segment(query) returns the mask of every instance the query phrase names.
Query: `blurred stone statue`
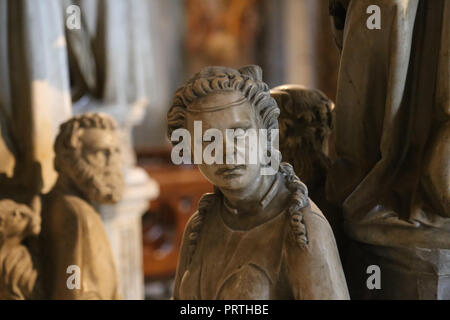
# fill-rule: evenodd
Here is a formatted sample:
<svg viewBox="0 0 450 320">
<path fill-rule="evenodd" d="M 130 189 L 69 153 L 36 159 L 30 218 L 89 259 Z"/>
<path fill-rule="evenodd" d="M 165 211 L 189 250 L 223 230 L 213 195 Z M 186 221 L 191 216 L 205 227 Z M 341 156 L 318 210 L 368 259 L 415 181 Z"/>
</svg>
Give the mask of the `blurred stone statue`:
<svg viewBox="0 0 450 320">
<path fill-rule="evenodd" d="M 46 298 L 55 299 L 119 299 L 118 282 L 114 260 L 109 242 L 99 215 L 93 207 L 93 203 L 114 203 L 121 199 L 124 181 L 121 168 L 120 145 L 117 133 L 117 123 L 110 117 L 103 114 L 92 114 L 88 113 L 74 117 L 63 123 L 55 143 L 55 167 L 59 175 L 56 183 L 51 192 L 44 196 L 42 214 L 41 252 L 44 265 L 43 272 L 43 282 L 45 286 Z M 70 266 L 78 267 L 81 273 L 81 283 L 78 289 L 69 288 L 67 284 L 68 275 L 67 271 Z"/>
<path fill-rule="evenodd" d="M 147 209 L 150 196 L 157 194 L 157 188 L 142 169 L 136 167 L 131 142 L 132 127 L 142 119 L 144 107 L 164 95 L 164 91 L 154 87 L 160 84 L 155 78 L 161 79 L 166 74 L 156 68 L 152 54 L 155 49 L 149 36 L 155 22 L 148 15 L 158 13 L 148 9 L 157 2 L 142 0 L 123 1 L 9 0 L 1 0 L 0 5 L 0 188 L 0 197 L 24 204 L 29 202 L 15 199 L 23 192 L 32 195 L 45 194 L 52 188 L 58 178 L 53 166 L 54 153 L 53 148 L 59 125 L 74 114 L 95 110 L 108 113 L 119 120 L 121 146 L 127 184 L 126 200 L 114 205 L 96 205 L 96 210 L 101 212 L 116 258 L 120 275 L 120 290 L 127 299 L 140 299 L 144 297 L 143 288 L 141 229 L 141 214 Z M 77 28 L 65 28 L 71 15 L 67 9 L 72 5 L 79 6 Z M 11 185 L 17 191 L 11 195 L 3 192 Z M 40 261 L 40 253 L 36 252 L 36 258 Z"/>
<path fill-rule="evenodd" d="M 38 1 L 28 0 L 1 0 L 0 5 L 0 239 L 0 298 L 11 299 L 33 299 L 41 297 L 40 284 L 40 256 L 37 237 L 41 226 L 40 194 L 44 193 L 51 189 L 57 178 L 53 165 L 53 143 L 60 123 L 71 116 L 70 89 L 66 43 L 64 35 L 64 13 L 61 9 L 61 1 L 47 0 Z"/>
<path fill-rule="evenodd" d="M 200 201 L 198 211 L 190 219 L 185 230 L 175 281 L 174 299 L 348 299 L 348 293 L 345 279 L 332 230 L 318 207 L 308 198 L 307 189 L 287 163 L 281 163 L 272 174 L 262 174 L 262 170 L 266 165 L 258 158 L 254 164 L 246 160 L 244 164 L 229 164 L 219 157 L 219 162 L 198 164 L 199 171 L 215 186 L 214 193 L 204 195 Z M 169 136 L 177 129 L 190 131 L 191 136 L 195 136 L 195 122 L 201 120 L 202 130 L 217 128 L 225 138 L 227 129 L 241 130 L 245 133 L 251 130 L 268 129 L 269 136 L 277 132 L 279 110 L 275 101 L 271 96 L 267 85 L 262 80 L 262 70 L 257 66 L 248 66 L 237 70 L 225 67 L 208 67 L 196 74 L 176 92 L 173 104 L 168 113 Z M 278 150 L 271 148 L 271 154 L 275 156 L 271 163 L 276 162 Z M 244 149 L 247 155 L 251 150 L 251 143 L 247 142 Z M 241 153 L 234 147 L 233 156 Z M 265 138 L 258 143 L 266 144 Z M 220 145 L 224 142 L 213 140 Z"/>
<path fill-rule="evenodd" d="M 35 290 L 35 286 L 37 282 L 38 272 L 33 262 L 28 247 L 22 243 L 27 237 L 39 235 L 41 225 L 41 220 L 38 206 L 32 207 L 15 201 L 10 199 L 0 199 L 0 300 L 8 299 L 15 300 L 32 299 L 38 297 Z M 38 196 L 33 200 L 35 204 L 40 201 Z"/>
<path fill-rule="evenodd" d="M 329 155 L 329 142 L 331 133 L 333 129 L 334 116 L 332 112 L 334 105 L 332 101 L 327 98 L 325 94 L 318 90 L 309 89 L 299 85 L 283 85 L 271 89 L 271 95 L 276 100 L 280 110 L 279 124 L 280 130 L 280 150 L 283 155 L 283 160 L 292 164 L 295 171 L 299 178 L 307 185 L 309 196 L 319 205 L 324 197 L 324 189 L 326 176 L 331 163 Z"/>
<path fill-rule="evenodd" d="M 319 207 L 326 217 L 332 227 L 339 245 L 342 219 L 336 207 L 326 199 L 325 188 L 327 174 L 332 162 L 330 155 L 330 139 L 334 125 L 334 104 L 321 90 L 310 89 L 300 85 L 289 84 L 276 87 L 271 90 L 271 95 L 277 102 L 280 112 L 279 120 L 280 138 L 280 150 L 283 156 L 283 160 L 291 164 L 296 174 L 307 186 L 309 196 Z"/>
<path fill-rule="evenodd" d="M 336 101 L 336 148 L 337 158 L 329 172 L 327 183 L 327 197 L 341 207 L 344 215 L 346 232 L 355 243 L 355 248 L 349 251 L 349 260 L 355 268 L 348 272 L 354 275 L 355 297 L 393 299 L 450 299 L 450 160 L 450 83 L 450 2 L 442 0 L 429 1 L 423 0 L 335 0 L 330 2 L 330 12 L 333 18 L 336 40 L 342 49 Z M 381 286 L 384 290 L 368 290 L 363 283 L 363 270 L 370 264 L 379 265 L 383 273 Z M 372 27 L 369 20 L 378 18 L 368 8 L 379 12 L 379 28 Z"/>
</svg>

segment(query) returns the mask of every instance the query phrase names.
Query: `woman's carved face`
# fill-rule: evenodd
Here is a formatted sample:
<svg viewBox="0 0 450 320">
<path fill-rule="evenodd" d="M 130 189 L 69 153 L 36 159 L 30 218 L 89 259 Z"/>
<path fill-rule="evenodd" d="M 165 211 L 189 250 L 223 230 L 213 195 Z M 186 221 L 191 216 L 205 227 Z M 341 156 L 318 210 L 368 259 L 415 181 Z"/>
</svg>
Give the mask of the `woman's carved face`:
<svg viewBox="0 0 450 320">
<path fill-rule="evenodd" d="M 244 189 L 255 181 L 260 174 L 260 164 L 259 157 L 256 157 L 256 163 L 249 163 L 250 142 L 245 138 L 244 148 L 240 149 L 236 147 L 236 138 L 234 141 L 233 155 L 236 161 L 238 153 L 246 160 L 242 163 L 226 164 L 227 149 L 226 144 L 227 136 L 226 129 L 234 129 L 235 136 L 244 135 L 252 128 L 256 133 L 260 127 L 258 119 L 252 106 L 247 100 L 245 100 L 237 104 L 232 103 L 242 100 L 242 93 L 237 91 L 221 91 L 223 92 L 212 93 L 193 102 L 189 108 L 205 110 L 204 112 L 187 112 L 187 128 L 191 135 L 191 153 L 194 157 L 195 147 L 195 142 L 194 121 L 201 121 L 202 134 L 204 135 L 207 129 L 216 129 L 220 131 L 222 135 L 223 151 L 223 159 L 222 164 L 217 163 L 207 164 L 203 158 L 202 163 L 198 164 L 198 168 L 207 179 L 213 184 L 218 187 L 233 190 L 239 190 Z M 205 148 L 212 143 L 209 141 L 203 141 L 202 146 L 202 155 L 205 155 Z M 228 107 L 215 109 L 216 106 L 226 106 L 230 104 L 234 104 Z"/>
</svg>

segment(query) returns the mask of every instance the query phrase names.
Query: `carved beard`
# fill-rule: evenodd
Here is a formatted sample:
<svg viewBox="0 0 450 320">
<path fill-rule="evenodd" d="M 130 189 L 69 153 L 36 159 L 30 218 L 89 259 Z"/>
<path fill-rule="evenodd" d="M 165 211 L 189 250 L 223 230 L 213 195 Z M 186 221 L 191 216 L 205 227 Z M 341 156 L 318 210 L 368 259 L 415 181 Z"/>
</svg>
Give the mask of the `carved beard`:
<svg viewBox="0 0 450 320">
<path fill-rule="evenodd" d="M 74 157 L 71 159 L 76 159 L 68 169 L 70 178 L 73 182 L 86 198 L 93 202 L 106 204 L 118 202 L 122 198 L 124 183 L 124 178 L 121 169 L 115 166 L 103 167 L 95 167 L 86 162 L 82 157 Z"/>
</svg>

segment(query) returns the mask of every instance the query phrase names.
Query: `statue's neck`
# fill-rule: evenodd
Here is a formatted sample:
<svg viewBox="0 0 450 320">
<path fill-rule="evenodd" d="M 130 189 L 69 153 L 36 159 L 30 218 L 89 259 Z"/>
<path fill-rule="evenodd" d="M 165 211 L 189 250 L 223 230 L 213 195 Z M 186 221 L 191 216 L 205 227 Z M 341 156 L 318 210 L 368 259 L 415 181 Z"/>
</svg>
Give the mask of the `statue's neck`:
<svg viewBox="0 0 450 320">
<path fill-rule="evenodd" d="M 240 196 L 239 201 L 232 202 L 226 193 L 223 194 L 224 198 L 222 204 L 221 215 L 224 221 L 230 228 L 238 230 L 248 230 L 254 227 L 262 224 L 281 213 L 286 207 L 289 201 L 290 193 L 286 187 L 284 179 L 281 173 L 273 176 L 262 176 L 270 178 L 265 181 L 264 188 L 258 189 L 259 192 L 252 195 L 253 197 Z"/>
<path fill-rule="evenodd" d="M 270 175 L 260 175 L 255 182 L 246 188 L 242 190 L 238 190 L 220 189 L 226 200 L 232 207 L 237 209 L 241 212 L 254 212 L 256 207 L 260 206 L 261 201 L 264 198 L 276 179 L 276 175 L 268 176 Z"/>
<path fill-rule="evenodd" d="M 0 246 L 1 250 L 7 250 L 9 249 L 17 246 L 20 245 L 22 240 L 21 237 L 2 237 L 4 238 L 0 238 Z"/>
</svg>

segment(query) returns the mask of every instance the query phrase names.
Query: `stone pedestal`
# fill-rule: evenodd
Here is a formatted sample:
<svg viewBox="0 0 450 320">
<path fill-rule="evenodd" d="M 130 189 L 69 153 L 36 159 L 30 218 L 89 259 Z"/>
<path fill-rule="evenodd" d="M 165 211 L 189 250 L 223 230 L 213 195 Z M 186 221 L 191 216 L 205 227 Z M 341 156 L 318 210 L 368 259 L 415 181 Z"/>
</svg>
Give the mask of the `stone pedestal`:
<svg viewBox="0 0 450 320">
<path fill-rule="evenodd" d="M 116 265 L 119 278 L 119 290 L 123 299 L 130 300 L 139 300 L 144 298 L 144 289 L 142 241 L 142 216 L 148 208 L 150 200 L 156 197 L 159 193 L 159 189 L 157 183 L 147 175 L 143 169 L 136 167 L 125 169 L 125 181 L 126 185 L 123 199 L 118 203 L 114 205 L 103 205 L 98 207 L 104 223 L 116 261 Z"/>
<path fill-rule="evenodd" d="M 345 262 L 347 279 L 352 299 L 398 299 L 431 300 L 443 300 L 450 299 L 450 249 L 429 248 L 393 247 L 364 244 L 360 242 L 352 241 L 348 244 L 347 251 L 348 256 Z M 380 268 L 381 289 L 368 289 L 367 280 L 374 272 L 367 273 L 367 268 L 373 264 Z"/>
</svg>

